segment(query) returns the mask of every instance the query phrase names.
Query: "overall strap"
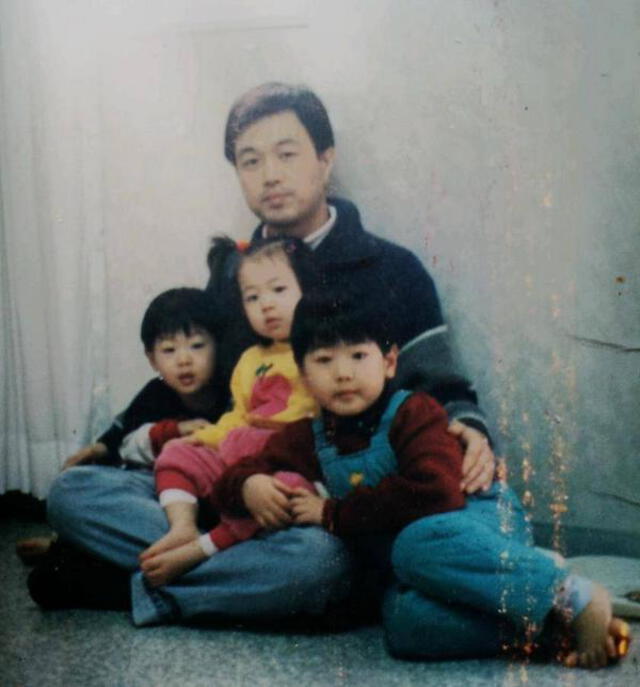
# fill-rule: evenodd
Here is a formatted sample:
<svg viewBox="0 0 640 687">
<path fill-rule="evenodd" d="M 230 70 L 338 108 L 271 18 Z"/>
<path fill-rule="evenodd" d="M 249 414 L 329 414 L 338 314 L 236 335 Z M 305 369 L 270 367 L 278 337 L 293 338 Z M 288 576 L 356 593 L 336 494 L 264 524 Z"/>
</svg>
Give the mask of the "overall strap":
<svg viewBox="0 0 640 687">
<path fill-rule="evenodd" d="M 398 391 L 393 394 L 367 447 L 348 454 L 338 454 L 337 447 L 327 440 L 322 419 L 314 420 L 313 427 L 316 444 L 316 452 L 327 488 L 332 497 L 342 498 L 357 486 L 376 486 L 384 477 L 397 471 L 396 457 L 388 438 L 389 430 L 399 407 L 411 393 L 406 391 Z"/>
</svg>

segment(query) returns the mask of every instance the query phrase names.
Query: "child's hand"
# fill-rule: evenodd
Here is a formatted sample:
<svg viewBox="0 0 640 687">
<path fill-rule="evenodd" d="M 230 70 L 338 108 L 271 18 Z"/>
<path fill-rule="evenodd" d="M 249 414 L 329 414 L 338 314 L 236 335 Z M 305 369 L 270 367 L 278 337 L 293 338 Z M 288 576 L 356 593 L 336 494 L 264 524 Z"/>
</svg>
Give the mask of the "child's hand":
<svg viewBox="0 0 640 687">
<path fill-rule="evenodd" d="M 326 499 L 316 495 L 303 488 L 296 488 L 290 501 L 294 524 L 301 525 L 321 525 L 324 508 Z"/>
<path fill-rule="evenodd" d="M 108 453 L 107 445 L 97 442 L 81 449 L 71 456 L 67 458 L 63 465 L 62 469 L 65 470 L 72 467 L 81 465 L 101 463 Z"/>
<path fill-rule="evenodd" d="M 260 526 L 270 529 L 276 529 L 283 528 L 290 524 L 292 520 L 289 510 L 289 496 L 293 493 L 290 488 L 272 476 L 264 474 L 254 474 L 245 481 L 242 488 L 242 496 L 247 508 Z"/>
<path fill-rule="evenodd" d="M 193 434 L 196 431 L 204 428 L 212 424 L 206 420 L 201 418 L 195 419 L 182 421 L 178 423 L 178 431 L 180 432 L 180 436 L 185 436 Z"/>
</svg>

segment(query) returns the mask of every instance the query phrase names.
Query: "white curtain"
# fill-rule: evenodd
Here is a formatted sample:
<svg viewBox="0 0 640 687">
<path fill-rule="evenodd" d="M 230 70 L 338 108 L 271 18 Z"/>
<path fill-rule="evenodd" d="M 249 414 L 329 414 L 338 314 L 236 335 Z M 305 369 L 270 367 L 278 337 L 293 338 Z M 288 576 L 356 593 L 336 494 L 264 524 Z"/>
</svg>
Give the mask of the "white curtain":
<svg viewBox="0 0 640 687">
<path fill-rule="evenodd" d="M 73 31 L 64 12 L 67 3 L 4 0 L 0 5 L 0 296 L 2 304 L 2 333 L 0 337 L 0 493 L 16 489 L 43 498 L 63 459 L 106 423 L 109 413 L 105 381 L 106 367 L 106 305 L 103 227 L 102 152 L 100 148 L 100 115 L 97 105 L 95 53 L 88 38 L 90 32 Z"/>
</svg>

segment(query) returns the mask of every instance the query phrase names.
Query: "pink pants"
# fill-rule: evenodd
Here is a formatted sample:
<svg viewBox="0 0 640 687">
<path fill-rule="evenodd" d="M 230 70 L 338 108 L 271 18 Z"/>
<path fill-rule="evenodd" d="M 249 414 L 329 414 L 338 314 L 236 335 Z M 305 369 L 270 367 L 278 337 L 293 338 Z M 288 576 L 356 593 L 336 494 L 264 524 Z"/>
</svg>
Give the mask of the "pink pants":
<svg viewBox="0 0 640 687">
<path fill-rule="evenodd" d="M 242 427 L 231 431 L 217 449 L 186 443 L 180 440 L 169 441 L 163 448 L 155 463 L 155 479 L 157 492 L 160 493 L 168 489 L 179 489 L 185 491 L 199 499 L 210 501 L 217 482 L 227 468 L 242 459 L 260 452 L 274 431 L 251 427 Z M 260 527 L 252 518 L 236 518 L 221 514 L 220 522 L 210 533 L 211 539 L 218 549 L 223 549 L 235 543 L 252 537 Z M 301 475 L 291 472 L 278 472 L 274 476 L 291 488 L 303 487 L 316 494 L 316 488 Z"/>
</svg>

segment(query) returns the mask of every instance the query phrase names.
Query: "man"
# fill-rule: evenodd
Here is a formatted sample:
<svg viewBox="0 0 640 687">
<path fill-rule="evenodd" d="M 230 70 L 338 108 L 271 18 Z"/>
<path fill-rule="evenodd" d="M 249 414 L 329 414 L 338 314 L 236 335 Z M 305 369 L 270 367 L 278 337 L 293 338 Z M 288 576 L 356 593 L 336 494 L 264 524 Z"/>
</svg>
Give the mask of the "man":
<svg viewBox="0 0 640 687">
<path fill-rule="evenodd" d="M 247 204 L 262 221 L 254 236 L 282 233 L 301 238 L 311 245 L 320 268 L 321 286 L 334 288 L 354 299 L 371 301 L 388 323 L 393 338 L 401 345 L 399 380 L 402 386 L 426 388 L 444 404 L 455 422 L 452 431 L 460 437 L 466 449 L 462 489 L 469 493 L 488 486 L 493 476 L 493 457 L 484 434 L 484 423 L 471 386 L 454 370 L 448 350 L 446 332 L 433 282 L 412 253 L 363 231 L 357 209 L 347 201 L 325 197 L 334 158 L 333 132 L 324 106 L 311 91 L 279 84 L 266 84 L 250 91 L 237 101 L 230 112 L 225 133 L 225 156 L 234 164 Z M 180 621 L 210 615 L 246 618 L 285 616 L 301 612 L 318 614 L 347 595 L 350 573 L 350 556 L 341 541 L 317 527 L 296 527 L 265 533 L 208 559 L 172 584 L 159 588 L 149 587 L 139 571 L 138 554 L 165 533 L 168 523 L 155 495 L 151 473 L 100 466 L 80 466 L 63 472 L 52 486 L 48 501 L 50 522 L 64 540 L 133 573 L 131 580 L 131 606 L 135 625 Z M 225 369 L 230 369 L 247 342 L 246 333 L 237 326 L 237 312 L 230 312 L 220 351 Z M 212 272 L 208 288 L 219 302 L 232 302 L 230 267 L 210 265 Z"/>
</svg>

